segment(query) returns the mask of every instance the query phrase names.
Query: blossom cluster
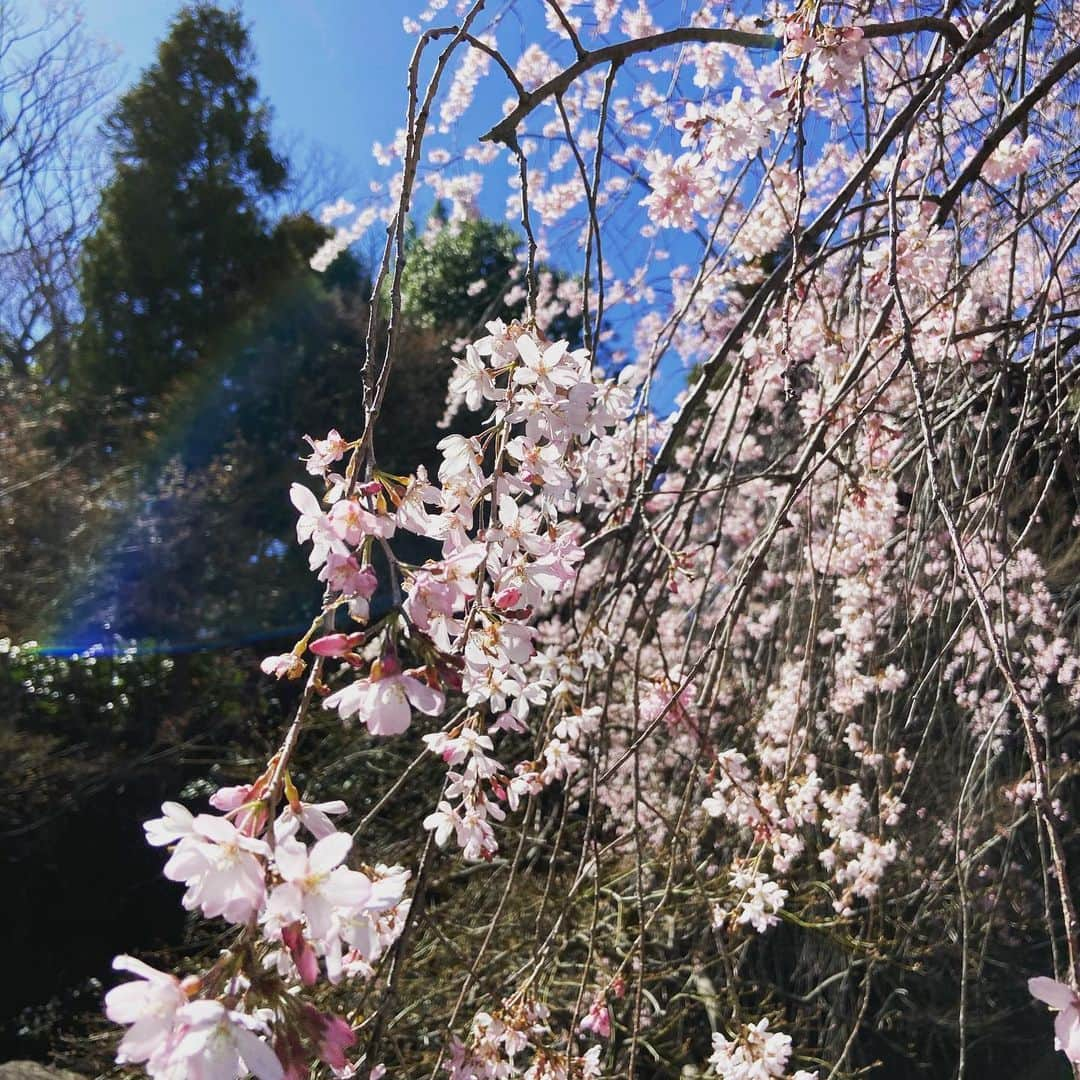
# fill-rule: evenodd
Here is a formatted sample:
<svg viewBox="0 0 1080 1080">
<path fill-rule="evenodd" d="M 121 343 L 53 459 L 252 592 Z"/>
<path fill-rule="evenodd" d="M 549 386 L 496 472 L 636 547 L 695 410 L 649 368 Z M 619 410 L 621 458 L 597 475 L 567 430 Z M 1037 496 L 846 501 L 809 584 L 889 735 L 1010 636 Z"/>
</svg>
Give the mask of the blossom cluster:
<svg viewBox="0 0 1080 1080">
<path fill-rule="evenodd" d="M 237 941 L 206 974 L 179 980 L 130 957 L 118 957 L 114 966 L 141 979 L 115 988 L 105 998 L 108 1018 L 130 1027 L 119 1048 L 118 1061 L 143 1064 L 150 1077 L 202 1076 L 216 1080 L 232 1080 L 251 1071 L 261 1080 L 305 1075 L 312 1060 L 321 1060 L 339 1076 L 353 1075 L 345 1052 L 356 1040 L 350 1024 L 300 1001 L 293 992 L 325 978 L 333 985 L 348 977 L 370 978 L 380 956 L 401 934 L 409 909 L 404 894 L 409 876 L 402 868 L 377 865 L 358 872 L 344 864 L 354 841 L 330 820 L 347 810 L 343 802 L 308 804 L 299 799 L 286 776 L 286 803 L 271 823 L 273 765 L 254 784 L 221 789 L 210 799 L 218 813 L 193 814 L 179 803 L 164 803 L 162 816 L 145 824 L 149 844 L 170 849 L 164 875 L 185 885 L 184 907 L 239 927 Z"/>
<path fill-rule="evenodd" d="M 465 1042 L 454 1037 L 448 1050 L 444 1068 L 449 1080 L 507 1080 L 514 1077 L 523 1077 L 527 1080 L 593 1080 L 601 1075 L 601 1047 L 597 1044 L 578 1056 L 554 1047 L 549 1008 L 533 999 L 520 998 L 506 1002 L 495 1012 L 481 1011 L 474 1016 Z"/>
<path fill-rule="evenodd" d="M 709 1063 L 716 1075 L 723 1080 L 764 1080 L 788 1076 L 786 1068 L 791 1055 L 792 1039 L 782 1032 L 770 1030 L 769 1019 L 764 1019 L 754 1024 L 746 1024 L 730 1039 L 719 1033 L 713 1034 L 713 1052 L 709 1059 Z M 800 1069 L 790 1075 L 790 1080 L 816 1080 L 818 1073 Z"/>
<path fill-rule="evenodd" d="M 364 484 L 334 469 L 356 447 L 334 430 L 310 443 L 307 470 L 326 485 L 323 499 L 302 483 L 292 485 L 298 542 L 311 545 L 309 565 L 326 587 L 326 614 L 342 608 L 360 629 L 307 634 L 290 653 L 265 658 L 262 669 L 279 678 L 301 678 L 311 660 L 321 665 L 337 660 L 350 679 L 336 692 L 317 682 L 324 706 L 378 738 L 402 735 L 418 713 L 442 717 L 450 693 L 464 702 L 454 719 L 424 736 L 425 745 L 449 767 L 442 797 L 424 822 L 441 847 L 453 838 L 467 860 L 491 859 L 498 847 L 493 825 L 545 787 L 574 775 L 582 765 L 573 748 L 597 727 L 595 711 L 580 706 L 580 685 L 536 649 L 534 615 L 549 608 L 573 580 L 583 555 L 578 530 L 567 516 L 579 510 L 584 488 L 599 495 L 609 481 L 588 470 L 610 459 L 585 452 L 631 410 L 632 389 L 594 375 L 587 352 L 548 342 L 521 326 L 497 321 L 459 359 L 450 387 L 471 410 L 491 409 L 480 434 L 446 436 L 436 486 L 421 468 L 407 478 L 378 473 Z M 182 1068 L 225 1078 L 249 1068 L 261 1078 L 282 1075 L 315 1056 L 339 1071 L 351 1069 L 343 1052 L 355 1039 L 345 1021 L 290 1003 L 289 990 L 373 975 L 378 958 L 398 939 L 408 918 L 407 871 L 382 865 L 356 870 L 345 865 L 353 840 L 330 820 L 347 810 L 343 802 L 309 804 L 302 801 L 289 780 L 283 749 L 253 784 L 219 790 L 210 801 L 217 813 L 193 814 L 179 803 L 165 803 L 162 817 L 145 824 L 149 843 L 170 849 L 164 875 L 184 884 L 183 907 L 240 927 L 240 943 L 216 979 L 201 979 L 189 1003 L 170 978 L 124 961 L 151 989 L 113 990 L 108 1015 L 132 1026 L 120 1059 L 142 1062 L 151 1076 L 170 1076 Z M 537 757 L 507 769 L 493 755 L 493 735 L 526 732 L 532 708 L 550 704 L 551 730 Z M 377 543 L 386 551 L 401 600 L 372 624 L 371 604 L 380 584 L 371 558 Z M 416 567 L 399 562 L 387 544 L 402 529 L 440 546 L 442 555 Z M 278 978 L 271 991 L 245 967 L 250 956 Z M 406 650 L 419 662 L 409 669 L 401 661 Z M 273 819 L 271 810 L 285 794 L 284 807 Z M 163 995 L 176 1005 L 164 1011 Z"/>
<path fill-rule="evenodd" d="M 449 766 L 443 797 L 424 822 L 441 847 L 452 838 L 470 860 L 490 858 L 498 848 L 493 826 L 525 798 L 576 772 L 582 764 L 572 749 L 596 724 L 564 688 L 552 695 L 560 680 L 536 663 L 534 616 L 550 607 L 570 587 L 583 556 L 579 529 L 567 515 L 579 510 L 584 490 L 598 497 L 608 481 L 600 448 L 609 443 L 608 430 L 629 413 L 633 399 L 629 385 L 595 376 L 588 354 L 563 342 L 548 343 L 520 325 L 494 321 L 484 337 L 466 347 L 451 376 L 450 389 L 472 411 L 491 410 L 479 435 L 448 435 L 438 444 L 443 457 L 433 484 L 422 467 L 406 479 L 382 474 L 361 485 L 332 470 L 350 446 L 335 430 L 313 444 L 308 470 L 324 477 L 326 508 L 309 488 L 294 484 L 292 499 L 300 513 L 296 536 L 312 545 L 310 564 L 327 584 L 330 604 L 346 604 L 354 620 L 365 622 L 376 580 L 370 557 L 374 543 L 406 531 L 441 545 L 441 556 L 417 566 L 394 565 L 401 578 L 402 602 L 383 618 L 380 634 L 330 633 L 309 642 L 312 655 L 342 661 L 346 675 L 366 670 L 322 702 L 346 723 L 360 722 L 375 736 L 401 735 L 411 726 L 414 710 L 436 718 L 445 710 L 448 689 L 465 699 L 454 721 L 424 735 L 424 743 Z M 556 712 L 551 735 L 536 758 L 507 768 L 494 757 L 493 735 L 526 731 L 532 709 L 549 703 Z M 304 668 L 304 642 L 293 653 L 266 659 L 263 667 L 274 674 L 299 676 Z M 406 669 L 399 657 L 406 648 L 422 663 Z M 370 661 L 355 650 L 362 643 L 377 654 Z"/>
</svg>

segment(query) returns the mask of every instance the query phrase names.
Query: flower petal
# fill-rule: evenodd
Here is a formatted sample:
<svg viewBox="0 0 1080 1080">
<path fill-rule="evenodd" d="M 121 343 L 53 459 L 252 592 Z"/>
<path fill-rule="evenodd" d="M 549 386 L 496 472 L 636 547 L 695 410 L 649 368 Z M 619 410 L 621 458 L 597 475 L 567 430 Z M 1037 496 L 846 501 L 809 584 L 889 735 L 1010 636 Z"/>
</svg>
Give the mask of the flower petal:
<svg viewBox="0 0 1080 1080">
<path fill-rule="evenodd" d="M 238 1025 L 232 1025 L 231 1033 L 245 1067 L 260 1080 L 283 1080 L 284 1070 L 277 1056 L 267 1044 L 251 1032 Z"/>
<path fill-rule="evenodd" d="M 274 853 L 274 859 L 282 877 L 288 880 L 293 880 L 307 876 L 309 863 L 308 853 L 304 844 L 299 841 L 290 838 L 278 844 Z"/>
<path fill-rule="evenodd" d="M 406 675 L 401 677 L 405 692 L 412 705 L 420 711 L 428 715 L 437 715 L 442 712 L 445 706 L 445 697 L 441 692 L 432 688 L 425 683 L 411 676 Z"/>
<path fill-rule="evenodd" d="M 1063 1052 L 1070 1062 L 1080 1063 L 1080 1013 L 1074 1005 L 1070 1005 L 1059 1013 L 1055 1020 L 1054 1028 L 1057 1048 Z"/>
<path fill-rule="evenodd" d="M 1068 986 L 1046 977 L 1035 977 L 1028 980 L 1028 989 L 1032 996 L 1055 1009 L 1062 1010 L 1068 1007 L 1073 999 L 1073 992 Z"/>
<path fill-rule="evenodd" d="M 322 512 L 319 502 L 313 492 L 305 486 L 295 482 L 290 488 L 290 499 L 296 509 L 306 516 L 317 516 Z"/>
<path fill-rule="evenodd" d="M 347 855 L 352 845 L 352 838 L 348 833 L 336 832 L 317 841 L 311 850 L 309 858 L 309 865 L 312 872 L 320 875 L 328 872 L 341 864 Z"/>
<path fill-rule="evenodd" d="M 385 736 L 401 734 L 408 729 L 411 723 L 411 711 L 401 675 L 379 680 L 372 685 L 372 695 L 369 701 L 369 710 L 364 719 L 371 734 Z"/>
</svg>

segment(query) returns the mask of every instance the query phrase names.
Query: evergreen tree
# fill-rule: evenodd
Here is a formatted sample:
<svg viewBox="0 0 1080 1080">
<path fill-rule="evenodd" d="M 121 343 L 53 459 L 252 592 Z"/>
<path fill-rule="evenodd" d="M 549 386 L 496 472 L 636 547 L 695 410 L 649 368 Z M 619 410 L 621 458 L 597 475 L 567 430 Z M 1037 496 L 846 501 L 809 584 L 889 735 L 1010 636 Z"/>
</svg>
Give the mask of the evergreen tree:
<svg viewBox="0 0 1080 1080">
<path fill-rule="evenodd" d="M 507 319 L 523 317 L 525 309 L 523 296 L 506 304 L 506 298 L 523 275 L 519 259 L 521 239 L 510 226 L 482 217 L 450 222 L 444 205 L 437 201 L 422 234 L 410 223 L 407 239 L 407 259 L 401 279 L 401 305 L 404 318 L 413 329 L 437 333 L 446 344 L 480 329 L 486 321 L 498 317 Z M 548 330 L 553 339 L 563 337 L 579 345 L 582 328 L 580 317 L 558 315 Z M 542 264 L 538 269 L 541 276 L 546 275 L 555 288 L 567 279 L 566 274 Z"/>
<path fill-rule="evenodd" d="M 200 2 L 181 9 L 158 48 L 156 61 L 123 97 L 107 124 L 116 174 L 102 194 L 100 224 L 84 248 L 81 291 L 85 314 L 75 378 L 82 389 L 106 393 L 119 386 L 130 405 L 149 405 L 179 377 L 209 363 L 219 339 L 293 273 L 313 242 L 308 228 L 299 252 L 294 221 L 270 227 L 267 211 L 269 201 L 285 187 L 288 169 L 270 143 L 268 107 L 259 100 L 248 31 L 238 13 Z"/>
</svg>

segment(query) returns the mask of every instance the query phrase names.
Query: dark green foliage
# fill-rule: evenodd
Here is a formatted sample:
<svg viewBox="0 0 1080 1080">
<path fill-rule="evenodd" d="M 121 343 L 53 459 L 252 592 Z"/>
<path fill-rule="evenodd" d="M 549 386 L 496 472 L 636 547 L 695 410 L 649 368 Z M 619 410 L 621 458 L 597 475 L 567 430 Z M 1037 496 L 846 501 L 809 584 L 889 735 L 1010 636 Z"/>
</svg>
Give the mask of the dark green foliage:
<svg viewBox="0 0 1080 1080">
<path fill-rule="evenodd" d="M 501 299 L 511 286 L 510 273 L 516 267 L 515 253 L 520 243 L 514 231 L 505 225 L 481 218 L 447 225 L 440 207 L 433 214 L 432 225 L 423 235 L 410 228 L 406 264 L 402 277 L 401 301 L 403 314 L 415 327 L 432 330 L 463 332 L 473 326 L 502 313 L 505 306 Z M 469 286 L 483 281 L 483 290 L 470 297 Z"/>
<path fill-rule="evenodd" d="M 401 281 L 401 311 L 409 325 L 417 329 L 438 332 L 448 346 L 455 338 L 483 332 L 484 323 L 494 318 L 517 319 L 524 317 L 525 303 L 523 296 L 508 305 L 504 299 L 525 277 L 517 259 L 522 245 L 519 235 L 507 225 L 480 217 L 457 222 L 448 222 L 444 207 L 438 202 L 423 233 L 410 224 L 407 240 L 407 258 Z M 580 317 L 557 316 L 546 333 L 553 341 L 564 337 L 576 347 L 581 343 L 582 326 Z M 552 290 L 567 279 L 565 273 L 546 267 L 538 267 L 538 274 Z"/>
<path fill-rule="evenodd" d="M 247 30 L 238 13 L 202 3 L 182 8 L 158 50 L 156 61 L 122 100 L 107 124 L 116 174 L 101 196 L 101 225 L 84 248 L 82 292 L 85 311 L 73 384 L 79 403 L 67 432 L 111 478 L 109 501 L 124 506 L 114 527 L 98 535 L 98 548 L 72 609 L 64 613 L 65 640 L 83 645 L 115 635 L 185 642 L 244 636 L 297 623 L 317 592 L 291 537 L 294 515 L 286 497 L 289 482 L 300 479 L 301 434 L 359 410 L 367 274 L 351 255 L 341 258 L 332 275 L 316 276 L 307 263 L 328 232 L 306 214 L 271 221 L 272 199 L 288 182 L 286 162 L 272 149 L 268 108 L 260 102 Z M 21 631 L 39 632 L 37 620 L 15 620 Z M 124 461 L 122 486 L 116 484 L 116 461 Z"/>
</svg>

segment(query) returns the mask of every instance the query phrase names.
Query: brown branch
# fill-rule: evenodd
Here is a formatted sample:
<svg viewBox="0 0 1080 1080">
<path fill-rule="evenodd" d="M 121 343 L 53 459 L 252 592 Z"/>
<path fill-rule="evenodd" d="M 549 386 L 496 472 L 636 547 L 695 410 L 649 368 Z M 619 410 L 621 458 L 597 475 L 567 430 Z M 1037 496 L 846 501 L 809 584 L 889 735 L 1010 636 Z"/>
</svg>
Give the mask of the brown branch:
<svg viewBox="0 0 1080 1080">
<path fill-rule="evenodd" d="M 723 28 L 681 27 L 675 29 L 619 42 L 586 52 L 579 51 L 577 60 L 540 87 L 523 95 L 513 110 L 481 137 L 481 141 L 491 141 L 507 144 L 521 122 L 545 99 L 564 94 L 577 78 L 592 68 L 611 63 L 621 63 L 633 56 L 680 44 L 726 44 L 753 51 L 780 52 L 785 48 L 783 39 L 775 35 Z M 862 27 L 863 36 L 870 39 L 897 36 L 904 33 L 930 31 L 942 34 L 957 51 L 966 44 L 960 29 L 946 19 L 930 17 L 908 19 L 888 24 L 874 24 Z"/>
<path fill-rule="evenodd" d="M 1005 114 L 999 124 L 988 136 L 942 197 L 937 217 L 938 224 L 945 219 L 966 187 L 977 179 L 987 161 L 1008 134 L 1021 124 L 1039 102 L 1060 83 L 1061 78 L 1080 62 L 1080 46 L 1075 46 L 1061 57 L 1038 83 Z"/>
<path fill-rule="evenodd" d="M 633 56 L 673 45 L 688 43 L 721 43 L 739 46 L 752 50 L 779 52 L 783 47 L 783 40 L 773 35 L 712 28 L 684 27 L 640 38 L 622 41 L 587 52 L 562 72 L 520 99 L 517 106 L 479 140 L 509 144 L 520 122 L 547 98 L 564 94 L 578 77 L 594 67 L 612 63 L 620 63 Z"/>
<path fill-rule="evenodd" d="M 954 49 L 960 49 L 965 43 L 964 35 L 958 27 L 947 19 L 941 17 L 925 16 L 901 20 L 886 24 L 878 24 L 863 26 L 863 37 L 869 39 L 899 36 L 906 33 L 935 32 L 945 38 Z"/>
</svg>

